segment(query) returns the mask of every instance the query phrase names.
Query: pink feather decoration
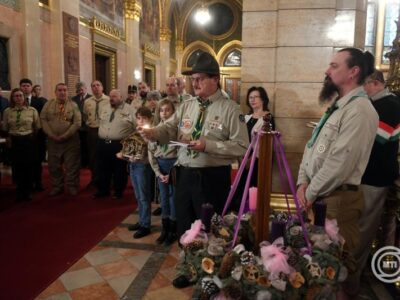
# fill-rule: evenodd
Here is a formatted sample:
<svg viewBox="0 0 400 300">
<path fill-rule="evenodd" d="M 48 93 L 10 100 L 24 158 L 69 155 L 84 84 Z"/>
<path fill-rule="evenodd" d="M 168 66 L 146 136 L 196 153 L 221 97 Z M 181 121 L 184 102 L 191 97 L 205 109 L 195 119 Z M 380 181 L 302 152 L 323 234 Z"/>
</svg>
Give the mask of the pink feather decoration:
<svg viewBox="0 0 400 300">
<path fill-rule="evenodd" d="M 203 226 L 201 220 L 196 220 L 193 224 L 192 222 L 191 228 L 186 231 L 182 236 L 180 239 L 180 243 L 183 245 L 186 245 L 196 240 L 199 234 L 201 234 L 201 230 Z M 203 234 L 201 237 L 202 241 L 204 239 Z"/>
<path fill-rule="evenodd" d="M 263 264 L 266 270 L 271 273 L 270 277 L 273 278 L 279 276 L 279 273 L 290 274 L 293 270 L 287 262 L 288 256 L 278 247 L 274 245 L 270 245 L 268 246 L 264 246 L 260 249 Z"/>
<path fill-rule="evenodd" d="M 325 230 L 327 234 L 332 241 L 336 243 L 340 243 L 344 244 L 344 239 L 339 233 L 339 228 L 336 219 L 330 220 L 331 219 L 326 219 L 325 224 Z"/>
</svg>

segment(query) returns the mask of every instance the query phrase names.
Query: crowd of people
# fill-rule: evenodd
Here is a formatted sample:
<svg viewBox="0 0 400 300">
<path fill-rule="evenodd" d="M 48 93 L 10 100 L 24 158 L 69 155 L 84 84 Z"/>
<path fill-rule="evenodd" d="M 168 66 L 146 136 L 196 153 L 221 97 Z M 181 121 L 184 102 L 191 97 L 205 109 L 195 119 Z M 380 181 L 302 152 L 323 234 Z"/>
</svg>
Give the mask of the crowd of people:
<svg viewBox="0 0 400 300">
<path fill-rule="evenodd" d="M 162 231 L 156 243 L 170 245 L 182 235 L 201 214 L 202 203 L 210 203 L 216 213 L 221 214 L 231 186 L 231 166 L 243 157 L 255 132 L 261 128 L 265 115 L 270 114 L 268 94 L 264 88 L 255 86 L 248 90 L 246 100 L 250 113 L 244 116 L 238 105 L 221 89 L 219 65 L 209 53 L 201 53 L 191 69 L 181 73 L 190 77 L 194 95 L 186 94 L 184 78 L 171 77 L 166 80 L 165 95 L 151 89 L 145 82 L 128 86 L 128 98 L 123 100 L 120 90 L 114 89 L 105 95 L 102 83 L 97 79 L 90 84 L 92 95 L 88 94 L 86 85 L 82 82 L 78 83 L 76 96 L 69 98 L 67 87 L 63 82 L 55 86 L 55 98 L 48 101 L 40 95 L 40 86 L 33 86 L 29 79 L 21 79 L 19 88 L 12 89 L 9 104 L 0 99 L 3 132 L 7 137 L 13 177 L 16 184 L 18 201 L 30 200 L 32 192 L 43 190 L 41 171 L 46 152 L 51 182 L 50 196 L 61 195 L 65 190 L 74 197 L 79 193 L 79 169 L 87 166 L 91 172 L 91 185 L 97 188 L 94 198 L 112 197 L 119 199 L 123 197 L 129 174 L 138 204 L 139 221 L 129 227 L 135 240 L 146 236 L 151 232 L 151 201 L 155 198 L 154 185 L 158 186 L 161 204 Z M 366 263 L 373 235 L 378 228 L 388 188 L 400 174 L 397 160 L 400 117 L 400 99 L 385 88 L 383 74 L 374 69 L 372 55 L 354 48 L 344 48 L 335 54 L 327 70 L 320 98 L 321 104 L 330 103 L 330 107 L 320 120 L 306 145 L 298 176 L 297 196 L 304 210 L 312 209 L 314 204 L 321 201 L 327 204 L 327 217 L 337 219 L 341 235 L 345 238 L 345 249 L 354 259 L 356 268 L 351 270 L 343 292 L 349 296 L 357 291 L 361 272 Z M 174 280 L 175 287 L 185 287 L 191 283 L 181 276 Z M 127 153 L 134 145 L 141 153 Z M 253 176 L 251 185 L 257 185 L 257 177 Z M 272 117 L 271 127 L 276 128 Z"/>
</svg>

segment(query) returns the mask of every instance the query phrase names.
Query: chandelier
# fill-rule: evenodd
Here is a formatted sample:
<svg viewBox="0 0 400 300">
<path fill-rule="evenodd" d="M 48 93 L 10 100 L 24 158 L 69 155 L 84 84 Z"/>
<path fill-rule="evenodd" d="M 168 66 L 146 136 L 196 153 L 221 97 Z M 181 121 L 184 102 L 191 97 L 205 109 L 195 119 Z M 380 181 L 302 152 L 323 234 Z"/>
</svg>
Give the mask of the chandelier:
<svg viewBox="0 0 400 300">
<path fill-rule="evenodd" d="M 199 9 L 198 8 L 194 16 L 196 22 L 200 24 L 202 26 L 209 22 L 211 19 L 211 17 L 207 6 L 203 3 L 202 3 Z"/>
</svg>

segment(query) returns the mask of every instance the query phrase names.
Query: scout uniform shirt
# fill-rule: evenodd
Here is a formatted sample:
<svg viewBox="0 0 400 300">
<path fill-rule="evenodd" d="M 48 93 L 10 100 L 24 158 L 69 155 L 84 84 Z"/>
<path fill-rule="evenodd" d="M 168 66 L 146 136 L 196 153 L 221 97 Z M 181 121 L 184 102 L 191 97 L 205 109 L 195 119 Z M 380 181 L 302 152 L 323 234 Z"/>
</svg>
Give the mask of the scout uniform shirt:
<svg viewBox="0 0 400 300">
<path fill-rule="evenodd" d="M 206 110 L 200 138 L 206 141 L 204 152 L 198 152 L 197 156 L 193 157 L 186 147 L 180 147 L 178 151 L 178 157 L 176 165 L 188 167 L 209 167 L 226 166 L 231 164 L 244 155 L 249 144 L 247 129 L 244 121 L 244 117 L 241 113 L 238 105 L 222 94 L 219 88 L 214 95 L 209 97 L 210 104 Z M 162 144 L 166 144 L 171 140 L 191 140 L 192 134 L 199 116 L 200 110 L 199 102 L 197 97 L 193 97 L 181 104 L 178 110 L 170 119 L 156 127 L 155 138 Z"/>
<path fill-rule="evenodd" d="M 103 94 L 100 98 L 96 98 L 94 95 L 86 100 L 84 104 L 84 109 L 83 107 L 85 121 L 87 126 L 91 128 L 98 128 L 99 126 L 99 113 L 102 106 L 105 105 L 109 104 L 110 99 L 108 95 Z"/>
<path fill-rule="evenodd" d="M 41 112 L 40 117 L 42 124 L 43 129 L 46 134 L 50 137 L 63 137 L 64 139 L 68 139 L 74 135 L 81 126 L 81 114 L 78 107 L 76 103 L 71 100 L 65 100 L 65 102 L 56 99 L 52 99 L 45 104 Z"/>
<path fill-rule="evenodd" d="M 23 106 L 21 107 L 11 107 L 7 108 L 4 112 L 3 119 L 3 130 L 8 132 L 10 135 L 17 136 L 22 136 L 31 134 L 37 131 L 41 126 L 39 117 L 38 113 L 36 109 L 32 107 Z"/>
<path fill-rule="evenodd" d="M 121 140 L 127 136 L 135 130 L 135 120 L 132 106 L 124 102 L 123 101 L 120 105 L 114 108 L 108 102 L 108 105 L 103 105 L 100 110 L 99 133 L 99 138 L 107 140 Z"/>
<path fill-rule="evenodd" d="M 150 142 L 148 145 L 148 152 L 149 162 L 157 178 L 158 177 L 163 174 L 160 172 L 160 168 L 157 161 L 157 158 L 170 159 L 176 158 L 177 156 L 177 147 L 169 146 L 166 144 L 161 144 L 157 142 Z M 162 120 L 160 124 L 165 123 Z"/>
<path fill-rule="evenodd" d="M 378 116 L 370 101 L 367 97 L 362 87 L 358 87 L 343 97 L 337 100 L 337 108 L 330 116 L 322 128 L 312 146 L 306 145 L 298 176 L 297 184 L 309 183 L 306 192 L 306 197 L 308 201 L 314 201 L 317 197 L 326 196 L 337 188 L 344 184 L 359 185 L 368 161 L 376 133 L 378 122 Z"/>
</svg>

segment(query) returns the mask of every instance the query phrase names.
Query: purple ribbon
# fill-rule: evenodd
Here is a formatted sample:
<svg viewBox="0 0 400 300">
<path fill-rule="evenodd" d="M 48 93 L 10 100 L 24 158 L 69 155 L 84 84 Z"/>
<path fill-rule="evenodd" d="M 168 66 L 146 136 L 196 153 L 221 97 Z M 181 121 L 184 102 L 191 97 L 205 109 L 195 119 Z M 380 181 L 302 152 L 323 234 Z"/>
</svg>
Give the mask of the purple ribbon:
<svg viewBox="0 0 400 300">
<path fill-rule="evenodd" d="M 291 172 L 285 155 L 283 146 L 281 143 L 280 139 L 280 135 L 274 134 L 273 139 L 274 137 L 274 144 L 277 144 L 277 156 L 280 156 L 284 166 L 288 183 L 291 191 L 293 195 L 295 204 L 296 206 L 297 215 L 300 220 L 301 225 L 303 233 L 303 235 L 307 245 L 308 254 L 312 255 L 311 245 L 307 230 L 301 213 L 301 209 L 297 197 L 295 186 Z"/>
</svg>

